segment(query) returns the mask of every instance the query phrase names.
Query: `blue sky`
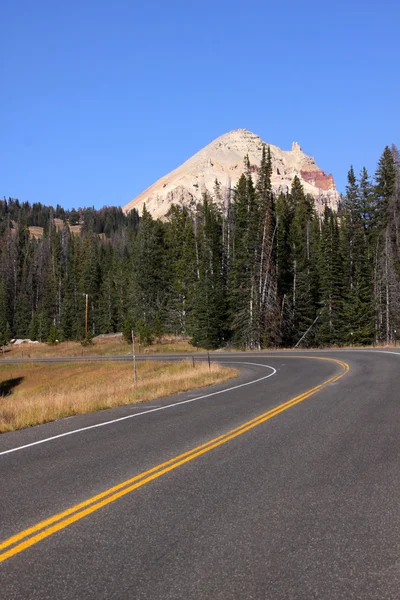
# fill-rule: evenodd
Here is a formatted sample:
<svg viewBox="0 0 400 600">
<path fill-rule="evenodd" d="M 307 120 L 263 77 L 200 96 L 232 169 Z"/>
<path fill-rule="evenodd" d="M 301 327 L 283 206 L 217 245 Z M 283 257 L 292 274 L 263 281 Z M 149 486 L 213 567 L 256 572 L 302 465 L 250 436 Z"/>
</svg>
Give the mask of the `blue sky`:
<svg viewBox="0 0 400 600">
<path fill-rule="evenodd" d="M 334 2 L 292 0 L 243 2 L 219 0 L 154 2 L 92 0 L 60 2 L 37 0 L 3 0 L 1 17 L 2 29 L 0 124 L 0 196 L 68 207 L 122 205 L 219 135 L 236 128 L 246 128 L 260 135 L 264 140 L 289 150 L 293 140 L 299 141 L 304 151 L 314 156 L 320 167 L 333 174 L 340 190 L 344 189 L 348 166 L 353 163 L 357 171 L 365 164 L 372 172 L 385 144 L 400 143 L 400 93 L 398 27 L 400 8 L 396 0 L 338 0 Z"/>
</svg>

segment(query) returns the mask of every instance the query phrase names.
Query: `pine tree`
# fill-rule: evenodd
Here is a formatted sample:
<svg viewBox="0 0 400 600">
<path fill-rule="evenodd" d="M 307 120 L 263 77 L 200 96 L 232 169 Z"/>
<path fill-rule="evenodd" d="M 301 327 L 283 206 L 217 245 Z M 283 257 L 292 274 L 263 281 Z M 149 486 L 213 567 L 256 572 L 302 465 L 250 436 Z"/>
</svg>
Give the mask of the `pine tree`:
<svg viewBox="0 0 400 600">
<path fill-rule="evenodd" d="M 48 343 L 50 344 L 54 344 L 57 342 L 58 338 L 58 334 L 57 329 L 54 323 L 52 323 L 49 329 L 49 334 L 47 340 Z"/>
<path fill-rule="evenodd" d="M 251 176 L 242 175 L 234 191 L 233 214 L 234 227 L 233 232 L 233 245 L 229 284 L 229 295 L 233 340 L 235 344 L 248 348 L 254 348 L 260 336 L 255 294 L 257 289 L 255 280 L 257 235 L 257 208 L 256 196 Z"/>
<path fill-rule="evenodd" d="M 9 317 L 10 319 L 6 286 L 4 280 L 0 278 L 0 346 L 3 346 L 9 342 L 11 338 L 10 334 Z"/>
<path fill-rule="evenodd" d="M 169 290 L 170 281 L 165 249 L 164 225 L 159 221 L 154 221 L 149 212 L 144 208 L 137 235 L 133 245 L 132 265 L 130 289 L 129 308 L 135 324 L 140 318 L 145 326 L 146 330 L 153 331 L 155 316 L 157 312 L 164 318 Z"/>
<path fill-rule="evenodd" d="M 128 344 L 132 344 L 132 331 L 134 331 L 134 324 L 133 320 L 131 316 L 127 316 L 124 322 L 123 327 L 123 336 L 125 340 Z M 134 332 L 136 336 L 137 332 L 136 333 Z"/>
<path fill-rule="evenodd" d="M 314 275 L 313 271 L 315 267 L 312 243 L 312 223 L 315 217 L 314 212 L 313 200 L 304 194 L 303 186 L 297 176 L 295 176 L 290 193 L 290 199 L 293 209 L 293 215 L 291 220 L 289 233 L 290 251 L 292 262 L 292 279 L 291 294 L 292 316 L 292 342 L 295 343 L 308 331 L 316 316 L 315 294 L 314 289 Z M 304 339 L 304 343 L 310 343 L 313 335 L 309 335 L 308 340 Z"/>
<path fill-rule="evenodd" d="M 226 339 L 226 299 L 222 273 L 222 258 L 223 254 L 222 243 L 222 216 L 209 195 L 205 192 L 202 204 L 198 206 L 196 215 L 197 225 L 197 233 L 199 244 L 199 278 L 197 283 L 193 311 L 193 334 L 192 343 L 196 346 L 212 349 L 220 346 Z"/>
<path fill-rule="evenodd" d="M 277 292 L 281 305 L 281 332 L 282 344 L 285 346 L 291 345 L 292 341 L 293 305 L 292 304 L 292 265 L 293 261 L 290 234 L 293 217 L 293 208 L 290 199 L 285 194 L 281 193 L 276 200 L 276 222 L 277 226 L 276 241 L 276 263 L 277 285 Z"/>
<path fill-rule="evenodd" d="M 285 194 L 281 193 L 276 200 L 276 213 L 277 229 L 276 256 L 278 287 L 278 292 L 280 297 L 288 296 L 290 294 L 292 282 L 292 272 L 291 265 L 292 261 L 291 254 L 290 231 L 293 217 L 293 212 L 290 200 Z"/>
<path fill-rule="evenodd" d="M 342 331 L 343 341 L 347 343 L 365 344 L 373 341 L 374 332 L 373 317 L 372 286 L 372 271 L 369 259 L 369 245 L 372 223 L 371 212 L 373 208 L 367 173 L 364 168 L 361 174 L 360 185 L 356 180 L 352 166 L 348 174 L 347 192 L 340 217 L 340 254 L 342 258 L 342 271 L 344 276 L 343 297 L 343 316 Z"/>
<path fill-rule="evenodd" d="M 117 294 L 114 277 L 114 271 L 115 263 L 113 254 L 110 248 L 102 257 L 101 270 L 101 281 L 96 316 L 97 329 L 100 333 L 117 332 L 118 315 L 117 306 Z"/>
<path fill-rule="evenodd" d="M 193 311 L 195 296 L 195 291 L 198 278 L 197 272 L 196 243 L 192 216 L 187 208 L 173 206 L 168 213 L 165 238 L 166 242 L 167 260 L 170 272 L 171 284 L 168 300 L 168 310 L 167 323 L 171 330 L 179 335 L 191 335 L 192 331 Z"/>
<path fill-rule="evenodd" d="M 343 300 L 344 284 L 341 266 L 342 258 L 340 252 L 339 230 L 337 216 L 326 208 L 324 214 L 321 231 L 321 236 L 319 256 L 319 267 L 320 299 L 321 303 L 320 314 L 316 336 L 317 341 L 322 345 L 341 344 L 345 342 L 345 333 L 343 330 Z"/>
<path fill-rule="evenodd" d="M 370 238 L 372 237 L 377 227 L 376 220 L 377 220 L 376 213 L 376 201 L 373 184 L 372 184 L 367 170 L 364 166 L 360 174 L 358 182 L 358 188 L 359 192 L 358 199 L 358 215 L 361 221 L 365 234 Z M 374 240 L 368 239 L 369 246 Z"/>
<path fill-rule="evenodd" d="M 255 316 L 256 324 L 255 330 L 259 334 L 255 341 L 257 347 L 280 344 L 281 338 L 281 317 L 279 308 L 277 272 L 276 266 L 277 254 L 277 233 L 278 227 L 277 223 L 275 205 L 272 192 L 271 178 L 272 172 L 272 158 L 269 146 L 267 150 L 263 145 L 259 174 L 256 189 L 257 210 L 255 218 L 259 225 L 254 228 L 255 250 L 255 266 L 254 279 L 255 295 L 257 303 L 257 311 Z"/>
<path fill-rule="evenodd" d="M 395 192 L 396 174 L 394 159 L 393 154 L 390 148 L 386 146 L 378 164 L 375 176 L 376 182 L 375 190 L 377 198 L 377 208 L 380 227 L 383 228 L 387 225 L 389 204 Z"/>
<path fill-rule="evenodd" d="M 375 190 L 377 201 L 377 224 L 378 230 L 375 265 L 375 282 L 377 309 L 378 337 L 388 344 L 393 336 L 394 316 L 396 312 L 397 298 L 397 277 L 394 271 L 394 254 L 391 235 L 391 209 L 394 203 L 396 184 L 396 173 L 394 157 L 390 149 L 387 145 L 378 163 L 375 176 L 376 182 Z"/>
</svg>

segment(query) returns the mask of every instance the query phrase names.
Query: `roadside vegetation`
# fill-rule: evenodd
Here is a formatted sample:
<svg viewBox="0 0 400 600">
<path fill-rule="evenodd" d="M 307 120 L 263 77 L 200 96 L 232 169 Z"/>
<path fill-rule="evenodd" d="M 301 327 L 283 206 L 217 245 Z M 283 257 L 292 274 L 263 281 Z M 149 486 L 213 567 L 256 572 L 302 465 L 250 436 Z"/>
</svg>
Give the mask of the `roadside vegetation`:
<svg viewBox="0 0 400 600">
<path fill-rule="evenodd" d="M 132 354 L 132 344 L 127 342 L 122 336 L 96 337 L 88 345 L 78 341 L 67 341 L 55 343 L 25 343 L 5 346 L 4 353 L 0 346 L 0 365 L 10 359 L 28 359 L 62 357 L 114 356 Z M 188 339 L 177 336 L 163 336 L 158 342 L 151 344 L 141 344 L 137 341 L 134 346 L 136 355 L 161 354 L 181 354 L 194 355 L 209 352 L 204 348 L 193 346 Z M 397 343 L 387 344 L 381 343 L 361 346 L 353 343 L 353 348 L 366 348 L 370 347 L 395 348 Z M 224 348 L 224 352 L 242 350 L 242 348 L 231 345 Z M 344 346 L 331 344 L 329 348 L 341 348 Z M 288 346 L 279 349 L 297 350 L 295 348 Z M 270 352 L 274 350 L 269 348 L 264 350 Z M 316 348 L 312 346 L 308 349 Z"/>
<path fill-rule="evenodd" d="M 11 431 L 71 416 L 144 401 L 225 381 L 237 375 L 237 370 L 212 363 L 196 361 L 187 360 L 175 363 L 155 362 L 138 362 L 137 367 L 137 386 L 134 385 L 132 364 L 122 363 L 44 364 L 2 365 L 0 369 L 0 433 Z"/>
<path fill-rule="evenodd" d="M 50 344 L 48 343 L 25 343 L 16 345 L 12 344 L 8 345 L 5 350 L 3 355 L 0 348 L 0 365 L 2 359 L 31 358 L 72 357 L 125 355 L 132 353 L 132 344 L 128 344 L 122 336 L 120 337 L 101 337 L 93 339 L 89 344 L 83 345 L 78 341 L 68 341 Z M 164 336 L 161 340 L 156 343 L 150 344 L 141 344 L 136 341 L 135 348 L 135 354 L 170 353 L 193 354 L 207 351 L 202 348 L 195 347 L 186 339 L 174 336 Z"/>
</svg>

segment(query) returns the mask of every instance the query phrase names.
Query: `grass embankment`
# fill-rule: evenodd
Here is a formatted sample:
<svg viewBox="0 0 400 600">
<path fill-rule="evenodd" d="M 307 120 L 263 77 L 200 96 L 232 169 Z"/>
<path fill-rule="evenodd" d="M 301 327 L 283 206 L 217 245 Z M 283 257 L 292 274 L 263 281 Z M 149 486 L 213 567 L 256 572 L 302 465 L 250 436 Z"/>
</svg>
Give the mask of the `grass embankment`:
<svg viewBox="0 0 400 600">
<path fill-rule="evenodd" d="M 132 345 L 127 343 L 122 337 L 112 337 L 108 338 L 98 338 L 94 339 L 92 344 L 83 347 L 81 343 L 72 341 L 57 343 L 52 345 L 44 343 L 32 344 L 27 343 L 8 346 L 4 354 L 4 358 L 34 358 L 57 357 L 124 355 L 132 353 Z M 177 353 L 192 354 L 200 352 L 206 352 L 206 350 L 192 346 L 188 340 L 184 340 L 177 338 L 169 337 L 163 339 L 161 342 L 146 346 L 136 343 L 134 351 L 138 354 L 165 353 Z"/>
<path fill-rule="evenodd" d="M 148 400 L 228 380 L 238 374 L 237 370 L 212 363 L 210 370 L 207 362 L 196 362 L 194 369 L 191 360 L 176 363 L 146 362 L 137 364 L 138 386 L 133 386 L 132 364 L 121 363 L 47 364 L 1 365 L 0 370 L 0 433 L 6 432 L 52 421 L 65 417 Z"/>
</svg>

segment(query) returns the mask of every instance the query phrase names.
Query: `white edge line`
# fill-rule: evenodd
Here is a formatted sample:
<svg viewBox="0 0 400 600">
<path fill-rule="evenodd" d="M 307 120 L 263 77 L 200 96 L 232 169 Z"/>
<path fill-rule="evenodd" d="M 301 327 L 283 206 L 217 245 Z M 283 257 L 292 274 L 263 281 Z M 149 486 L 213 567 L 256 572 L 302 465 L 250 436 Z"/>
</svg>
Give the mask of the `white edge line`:
<svg viewBox="0 0 400 600">
<path fill-rule="evenodd" d="M 395 355 L 400 356 L 400 352 L 392 351 L 378 350 L 374 350 L 371 352 L 376 353 L 382 353 L 391 354 Z"/>
<path fill-rule="evenodd" d="M 142 412 L 129 415 L 112 420 L 96 424 L 70 431 L 14 448 L 0 452 L 0 456 L 9 454 L 41 444 L 47 443 L 54 440 L 82 432 L 120 422 L 125 420 L 135 418 L 147 414 L 194 402 L 206 398 L 231 391 L 260 382 L 276 374 L 277 370 L 270 366 L 252 362 L 232 361 L 220 361 L 229 364 L 240 364 L 258 366 L 271 369 L 273 372 L 268 375 L 246 383 L 241 384 L 222 390 L 203 395 L 198 397 L 147 410 Z"/>
</svg>

